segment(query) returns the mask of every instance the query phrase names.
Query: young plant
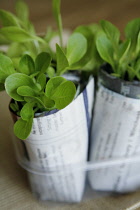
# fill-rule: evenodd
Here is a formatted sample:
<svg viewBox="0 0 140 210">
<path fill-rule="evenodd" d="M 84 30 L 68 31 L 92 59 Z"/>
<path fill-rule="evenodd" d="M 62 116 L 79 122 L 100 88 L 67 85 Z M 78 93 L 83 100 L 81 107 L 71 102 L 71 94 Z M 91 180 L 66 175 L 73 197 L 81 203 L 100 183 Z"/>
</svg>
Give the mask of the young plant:
<svg viewBox="0 0 140 210">
<path fill-rule="evenodd" d="M 91 71 L 92 73 L 97 69 L 98 69 L 101 64 L 101 60 L 97 52 L 95 44 L 95 37 L 96 33 L 99 29 L 98 25 L 86 26 L 81 26 L 77 27 L 69 38 L 66 47 L 63 43 L 62 24 L 62 20 L 60 10 L 60 6 L 61 0 L 53 0 L 52 2 L 53 14 L 55 18 L 57 24 L 59 37 L 60 41 L 60 46 L 57 45 L 56 52 L 53 52 L 51 48 L 49 43 L 52 38 L 56 33 L 48 27 L 47 33 L 42 38 L 37 35 L 35 31 L 34 27 L 29 20 L 29 10 L 27 6 L 23 0 L 18 0 L 16 4 L 16 15 L 13 14 L 4 10 L 0 10 L 0 19 L 3 25 L 3 26 L 0 30 L 0 38 L 1 42 L 5 43 L 6 38 L 6 42 L 10 42 L 10 45 L 6 54 L 11 58 L 13 62 L 16 69 L 18 68 L 18 64 L 20 59 L 23 54 L 29 54 L 34 59 L 40 52 L 45 51 L 50 53 L 53 60 L 53 66 L 56 70 L 57 67 L 57 75 L 63 74 L 68 70 L 74 70 Z"/>
<path fill-rule="evenodd" d="M 106 63 L 110 64 L 112 70 L 111 74 L 114 76 L 127 80 L 131 81 L 135 79 L 140 80 L 140 66 L 139 68 L 140 60 L 140 18 L 138 18 L 131 21 L 126 25 L 125 30 L 125 37 L 124 41 L 120 40 L 120 32 L 114 25 L 107 21 L 103 20 L 100 23 L 102 30 L 98 35 L 96 42 L 97 49 L 101 57 Z"/>
<path fill-rule="evenodd" d="M 33 119 L 36 113 L 41 113 L 45 111 L 50 111 L 56 109 L 62 109 L 68 105 L 74 98 L 76 90 L 74 83 L 70 81 L 68 81 L 64 78 L 59 76 L 55 76 L 49 79 L 50 72 L 50 68 L 51 58 L 49 54 L 45 52 L 43 52 L 38 55 L 34 61 L 31 56 L 27 55 L 23 55 L 21 59 L 20 59 L 18 71 L 15 70 L 12 60 L 8 57 L 0 53 L 0 83 L 4 84 L 7 94 L 13 99 L 10 105 L 11 110 L 21 118 L 15 123 L 14 127 L 14 131 L 16 136 L 21 139 L 26 139 L 29 135 L 31 131 Z"/>
</svg>

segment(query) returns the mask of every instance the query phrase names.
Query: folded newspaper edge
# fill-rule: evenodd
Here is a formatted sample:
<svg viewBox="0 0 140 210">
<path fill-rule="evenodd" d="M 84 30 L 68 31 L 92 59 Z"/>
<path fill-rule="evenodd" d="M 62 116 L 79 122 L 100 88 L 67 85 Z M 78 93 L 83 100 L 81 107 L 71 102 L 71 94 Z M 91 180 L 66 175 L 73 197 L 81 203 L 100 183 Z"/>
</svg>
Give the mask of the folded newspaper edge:
<svg viewBox="0 0 140 210">
<path fill-rule="evenodd" d="M 86 172 L 78 170 L 74 171 L 70 166 L 68 169 L 67 165 L 80 164 L 85 164 L 87 160 L 88 152 L 89 136 L 89 132 L 90 122 L 92 117 L 92 113 L 94 94 L 94 78 L 90 78 L 89 82 L 83 92 L 79 94 L 75 100 L 65 108 L 54 113 L 46 116 L 34 118 L 33 123 L 33 127 L 30 135 L 24 142 L 18 139 L 16 140 L 17 152 L 17 158 L 20 165 L 28 171 L 28 175 L 30 184 L 33 192 L 39 200 L 47 200 L 67 202 L 79 202 L 82 198 L 85 186 Z M 57 171 L 61 165 L 63 172 L 62 174 L 56 172 L 51 177 L 46 174 L 41 175 L 37 173 L 33 173 L 39 171 L 43 173 L 45 170 L 50 171 L 53 167 Z"/>
<path fill-rule="evenodd" d="M 96 96 L 96 101 L 95 105 L 91 136 L 90 160 L 93 164 L 99 161 L 107 161 L 118 158 L 123 159 L 127 158 L 131 159 L 131 157 L 136 156 L 140 154 L 140 142 L 139 144 L 140 136 L 140 100 L 132 98 L 127 97 L 114 92 L 100 85 L 99 89 Z M 93 189 L 98 190 L 106 191 L 123 192 L 128 192 L 136 190 L 140 187 L 140 167 L 138 162 L 131 162 L 127 163 L 122 161 L 120 165 L 116 167 L 115 165 L 110 168 L 108 167 L 89 172 L 88 176 L 91 185 Z"/>
</svg>

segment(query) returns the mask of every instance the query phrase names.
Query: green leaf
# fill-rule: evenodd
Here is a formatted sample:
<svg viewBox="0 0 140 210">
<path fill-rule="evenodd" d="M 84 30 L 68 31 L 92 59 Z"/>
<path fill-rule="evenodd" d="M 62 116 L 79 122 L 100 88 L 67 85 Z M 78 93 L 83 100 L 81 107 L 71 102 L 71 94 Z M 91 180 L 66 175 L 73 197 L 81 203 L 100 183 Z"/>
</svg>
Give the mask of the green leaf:
<svg viewBox="0 0 140 210">
<path fill-rule="evenodd" d="M 14 69 L 13 63 L 11 59 L 5 55 L 4 55 L 0 53 L 0 83 L 4 83 L 5 79 L 10 75 L 16 72 Z"/>
<path fill-rule="evenodd" d="M 5 38 L 11 41 L 18 42 L 24 42 L 37 40 L 44 43 L 44 42 L 47 43 L 44 40 L 39 37 L 35 36 L 34 36 L 30 34 L 24 30 L 15 26 L 8 26 L 10 27 L 5 27 L 0 29 L 0 33 L 4 36 L 5 36 Z"/>
<path fill-rule="evenodd" d="M 19 21 L 17 17 L 11 13 L 7 11 L 3 10 L 0 10 L 0 19 L 2 22 L 3 26 L 16 26 L 20 27 Z"/>
<path fill-rule="evenodd" d="M 140 58 L 138 59 L 137 59 L 135 63 L 134 68 L 136 72 L 140 72 Z"/>
<path fill-rule="evenodd" d="M 27 121 L 31 119 L 29 118 L 33 118 L 34 117 L 34 113 L 33 109 L 34 103 L 26 103 L 22 108 L 20 112 L 20 115 L 22 119 Z"/>
<path fill-rule="evenodd" d="M 96 34 L 100 29 L 98 24 L 98 26 L 94 24 L 95 25 L 85 26 L 80 26 L 76 28 L 75 32 L 82 33 L 80 34 L 84 35 L 87 40 L 87 49 L 86 53 L 82 58 L 81 60 L 80 60 L 76 63 L 70 66 L 70 70 L 71 68 L 73 69 L 88 70 L 95 71 L 95 68 L 99 68 L 100 65 L 101 67 L 102 61 L 97 51 L 97 49 L 95 43 L 96 38 Z"/>
<path fill-rule="evenodd" d="M 38 76 L 37 80 L 37 84 L 38 82 L 40 85 L 42 90 L 44 90 L 46 83 L 46 75 L 42 73 Z"/>
<path fill-rule="evenodd" d="M 10 44 L 10 41 L 5 38 L 5 35 L 4 37 L 1 33 L 0 36 L 0 45 L 6 45 Z"/>
<path fill-rule="evenodd" d="M 62 32 L 62 21 L 60 11 L 60 6 L 61 0 L 53 0 L 52 5 L 53 10 L 53 14 L 55 18 L 57 25 L 59 33 L 60 40 L 60 44 L 62 48 L 63 47 Z"/>
<path fill-rule="evenodd" d="M 35 63 L 35 67 L 36 71 L 39 71 L 41 73 L 45 73 L 47 70 L 49 66 L 51 61 L 51 57 L 49 53 L 43 52 L 39 54 L 36 58 Z"/>
<path fill-rule="evenodd" d="M 33 60 L 32 57 L 27 54 L 26 54 L 24 55 L 23 55 L 19 63 L 19 70 L 22 74 L 23 73 L 27 75 L 31 75 L 30 74 L 34 73 L 35 69 L 35 65 Z"/>
<path fill-rule="evenodd" d="M 127 39 L 131 39 L 131 48 L 132 54 L 135 54 L 133 55 L 137 54 L 137 47 L 136 47 L 137 45 L 138 35 L 140 31 L 140 18 L 136 18 L 129 22 L 128 23 L 125 28 L 125 34 Z"/>
<path fill-rule="evenodd" d="M 17 103 L 10 103 L 10 107 L 15 113 L 20 110 L 19 109 L 19 108 Z"/>
<path fill-rule="evenodd" d="M 134 78 L 136 74 L 135 70 L 133 68 L 129 66 L 127 66 L 127 70 L 129 79 L 129 81 L 133 81 Z"/>
<path fill-rule="evenodd" d="M 62 77 L 58 76 L 56 77 L 54 77 L 50 79 L 47 83 L 45 91 L 45 93 L 48 98 L 52 98 L 51 97 L 59 86 L 61 84 L 66 81 L 66 79 Z"/>
<path fill-rule="evenodd" d="M 87 41 L 86 39 L 82 34 L 78 33 L 73 33 L 70 37 L 68 41 L 67 48 L 67 58 L 69 62 L 70 66 L 71 65 L 74 63 L 78 62 L 85 54 L 87 50 Z"/>
<path fill-rule="evenodd" d="M 74 97 L 76 93 L 76 89 L 74 83 L 71 81 L 66 81 L 64 82 L 58 86 L 58 87 L 51 97 L 51 100 L 52 98 L 55 102 L 55 105 L 57 109 L 62 109 L 68 105 L 70 103 L 71 103 L 74 98 Z"/>
<path fill-rule="evenodd" d="M 120 58 L 119 62 L 120 64 L 124 62 L 125 59 L 128 59 L 128 54 L 127 56 L 131 43 L 131 41 L 129 40 L 127 40 L 125 41 L 120 44 L 119 53 L 119 58 Z"/>
<path fill-rule="evenodd" d="M 8 56 L 12 58 L 13 57 L 19 57 L 20 56 L 27 50 L 24 44 L 22 43 L 18 43 L 14 42 L 12 43 L 11 43 L 8 49 L 7 54 Z"/>
<path fill-rule="evenodd" d="M 35 91 L 35 90 L 28 86 L 21 86 L 17 88 L 17 93 L 21 96 L 30 96 L 30 97 L 34 96 L 34 97 L 38 96 L 39 92 Z"/>
<path fill-rule="evenodd" d="M 31 118 L 27 121 L 23 120 L 24 119 L 20 119 L 17 121 L 16 122 L 14 125 L 14 132 L 16 136 L 20 139 L 25 140 L 30 134 L 32 128 L 33 118 Z"/>
<path fill-rule="evenodd" d="M 13 74 L 7 77 L 6 81 L 5 82 L 5 87 L 6 91 L 10 97 L 18 101 L 24 101 L 24 97 L 19 95 L 17 92 L 17 89 L 22 86 L 28 86 L 36 91 L 40 91 L 39 90 L 38 86 L 34 83 L 33 79 L 26 75 L 21 73 L 17 73 Z"/>
<path fill-rule="evenodd" d="M 138 54 L 140 51 L 140 33 L 139 31 L 138 35 L 136 47 L 136 53 Z"/>
<path fill-rule="evenodd" d="M 20 0 L 18 0 L 16 3 L 16 13 L 19 19 L 23 21 L 23 22 L 27 22 L 29 18 L 29 10 L 27 5 L 24 1 Z"/>
<path fill-rule="evenodd" d="M 101 34 L 100 34 L 97 39 L 96 42 L 97 49 L 100 55 L 103 60 L 111 65 L 114 70 L 114 66 L 113 53 L 114 53 L 112 45 L 110 41 L 106 36 L 107 35 Z"/>
<path fill-rule="evenodd" d="M 140 30 L 140 18 L 135 18 L 137 19 L 134 19 L 128 22 L 128 23 L 125 28 L 125 32 L 126 38 L 130 38 L 131 40 L 136 41 L 137 40 L 137 36 Z"/>
<path fill-rule="evenodd" d="M 46 73 L 47 73 L 48 77 L 50 78 L 54 77 L 55 73 L 55 71 L 53 67 L 49 66 Z"/>
<path fill-rule="evenodd" d="M 45 94 L 39 98 L 41 98 L 41 100 L 47 109 L 55 108 L 54 107 L 55 103 L 52 99 L 48 98 Z"/>
<path fill-rule="evenodd" d="M 60 46 L 57 44 L 56 45 L 56 52 L 57 66 L 57 75 L 60 75 L 64 73 L 66 69 L 69 65 L 67 58 L 64 53 Z"/>
<path fill-rule="evenodd" d="M 117 27 L 116 27 L 110 22 L 105 20 L 101 20 L 100 23 L 109 40 L 111 41 L 115 48 L 116 48 L 117 45 L 119 41 L 120 37 L 120 33 Z"/>
</svg>

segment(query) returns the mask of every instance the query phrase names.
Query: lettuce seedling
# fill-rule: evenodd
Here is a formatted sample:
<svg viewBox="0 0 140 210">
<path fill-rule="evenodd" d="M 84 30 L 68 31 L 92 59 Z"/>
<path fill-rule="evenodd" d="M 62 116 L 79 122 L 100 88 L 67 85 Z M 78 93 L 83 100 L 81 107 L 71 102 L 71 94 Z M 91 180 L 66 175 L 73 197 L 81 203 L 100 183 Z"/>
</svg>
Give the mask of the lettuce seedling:
<svg viewBox="0 0 140 210">
<path fill-rule="evenodd" d="M 51 58 L 49 54 L 45 52 L 43 52 L 38 55 L 34 61 L 32 57 L 26 54 L 22 56 L 19 62 L 19 66 L 18 71 L 14 68 L 14 65 L 11 59 L 5 55 L 0 54 L 0 83 L 5 86 L 5 89 L 8 95 L 13 99 L 10 105 L 11 110 L 21 118 L 15 122 L 14 131 L 16 136 L 21 139 L 26 139 L 29 135 L 31 131 L 33 119 L 36 113 L 41 113 L 45 111 L 50 111 L 56 109 L 60 110 L 67 106 L 74 98 L 76 91 L 76 87 L 72 81 L 68 81 L 64 78 L 60 76 L 54 76 L 49 79 L 49 73 L 47 73 L 51 63 Z"/>
<path fill-rule="evenodd" d="M 126 25 L 125 30 L 125 38 L 124 40 L 120 40 L 120 31 L 111 23 L 109 21 L 103 20 L 100 23 L 102 30 L 98 35 L 96 42 L 97 49 L 102 59 L 111 66 L 112 70 L 112 75 L 123 79 L 131 81 L 135 79 L 140 81 L 140 66 L 139 68 L 140 60 L 140 18 L 138 18 L 131 21 Z"/>
</svg>

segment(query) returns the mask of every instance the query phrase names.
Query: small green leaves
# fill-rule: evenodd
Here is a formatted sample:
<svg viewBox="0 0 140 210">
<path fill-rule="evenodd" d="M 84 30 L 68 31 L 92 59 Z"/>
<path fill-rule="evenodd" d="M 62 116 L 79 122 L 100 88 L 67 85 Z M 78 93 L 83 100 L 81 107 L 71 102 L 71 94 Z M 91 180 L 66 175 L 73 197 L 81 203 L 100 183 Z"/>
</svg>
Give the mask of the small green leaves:
<svg viewBox="0 0 140 210">
<path fill-rule="evenodd" d="M 17 121 L 16 122 L 14 125 L 14 132 L 17 137 L 23 140 L 27 138 L 28 137 L 30 133 L 32 128 L 33 118 L 31 118 L 27 121 L 22 119 L 20 119 Z"/>
<path fill-rule="evenodd" d="M 66 69 L 69 65 L 67 58 L 62 50 L 58 44 L 56 44 L 56 51 L 57 65 L 57 75 L 60 75 L 64 73 Z"/>
<path fill-rule="evenodd" d="M 23 55 L 19 63 L 19 71 L 22 73 L 29 75 L 33 73 L 34 73 L 35 69 L 35 65 L 33 60 L 30 55 L 24 54 L 26 55 Z"/>
<path fill-rule="evenodd" d="M 35 62 L 36 71 L 39 71 L 41 73 L 45 73 L 47 70 L 49 66 L 51 61 L 51 57 L 50 54 L 46 53 L 47 52 L 43 52 L 39 54 L 36 59 Z"/>
<path fill-rule="evenodd" d="M 70 65 L 72 65 L 72 64 L 77 62 L 83 57 L 86 52 L 87 48 L 87 42 L 86 38 L 81 34 L 79 33 L 75 33 L 71 35 L 68 41 L 67 48 L 67 57 Z"/>
<path fill-rule="evenodd" d="M 53 100 L 55 101 L 55 106 L 57 109 L 61 109 L 68 105 L 73 99 L 76 93 L 76 89 L 74 83 L 70 81 L 68 81 L 62 77 L 56 77 L 51 79 L 47 82 L 45 93 L 47 97 L 49 97 Z"/>
<path fill-rule="evenodd" d="M 111 75 L 125 79 L 126 78 L 127 78 L 131 81 L 137 78 L 139 81 L 139 66 L 137 70 L 137 61 L 139 60 L 140 46 L 140 18 L 137 18 L 131 21 L 126 25 L 125 32 L 126 39 L 122 41 L 120 39 L 120 33 L 116 27 L 108 21 L 102 20 L 100 23 L 103 31 L 99 33 L 96 42 L 97 49 L 101 57 L 105 62 L 110 64 L 112 68 L 112 72 Z"/>
<path fill-rule="evenodd" d="M 7 78 L 5 82 L 5 88 L 10 97 L 14 99 L 15 100 L 20 101 L 24 101 L 24 97 L 20 96 L 17 92 L 17 89 L 21 86 L 28 86 L 33 89 L 37 91 L 39 90 L 37 86 L 34 82 L 33 79 L 26 75 L 21 73 L 16 73 L 14 74 L 13 74 L 8 77 Z"/>
</svg>

